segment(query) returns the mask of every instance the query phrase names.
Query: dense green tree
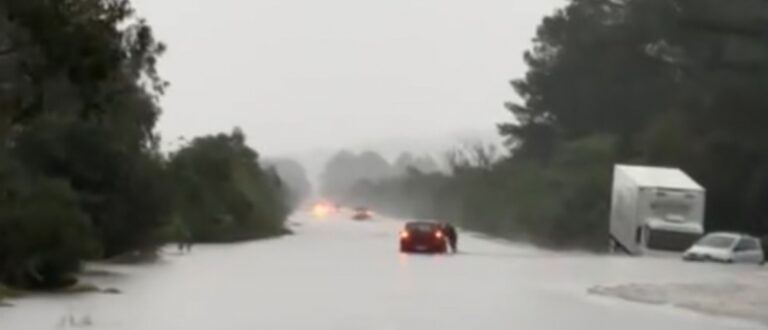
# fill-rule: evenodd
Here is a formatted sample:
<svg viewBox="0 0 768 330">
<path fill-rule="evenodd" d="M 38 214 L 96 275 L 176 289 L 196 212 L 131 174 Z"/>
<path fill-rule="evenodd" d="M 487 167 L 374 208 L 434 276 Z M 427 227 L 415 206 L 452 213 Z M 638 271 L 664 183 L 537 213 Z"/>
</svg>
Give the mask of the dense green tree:
<svg viewBox="0 0 768 330">
<path fill-rule="evenodd" d="M 151 30 L 145 22 L 134 18 L 132 9 L 127 0 L 89 0 L 67 1 L 32 0 L 4 0 L 0 5 L 0 30 L 5 46 L 0 57 L 10 75 L 6 78 L 9 84 L 2 94 L 3 122 L 18 127 L 42 114 L 52 112 L 96 119 L 119 108 L 131 108 L 115 118 L 134 121 L 129 124 L 139 127 L 143 137 L 136 142 L 146 142 L 158 113 L 153 97 L 162 92 L 165 86 L 155 70 L 156 59 L 165 48 L 153 38 Z"/>
<path fill-rule="evenodd" d="M 525 78 L 511 83 L 518 94 L 525 100 L 524 104 L 507 104 L 519 123 L 501 125 L 501 132 L 518 145 L 517 153 L 547 156 L 558 141 L 581 138 L 594 134 L 611 134 L 618 137 L 623 150 L 632 154 L 632 142 L 637 133 L 642 131 L 649 119 L 657 114 L 671 109 L 670 101 L 674 99 L 678 86 L 676 79 L 679 70 L 647 55 L 646 49 L 663 39 L 670 28 L 666 20 L 674 5 L 671 1 L 651 0 L 641 1 L 573 0 L 569 6 L 544 19 L 538 30 L 533 49 L 524 55 L 530 69 Z"/>
<path fill-rule="evenodd" d="M 262 171 L 254 151 L 245 146 L 242 132 L 198 139 L 168 160 L 158 151 L 159 138 L 153 129 L 160 113 L 158 100 L 167 86 L 154 68 L 165 47 L 156 41 L 148 24 L 135 16 L 128 0 L 0 0 L 0 282 L 16 286 L 46 288 L 72 284 L 81 262 L 88 258 L 106 258 L 139 251 L 152 251 L 169 239 L 190 231 L 200 240 L 231 240 L 272 235 L 283 231 L 282 222 L 286 216 L 285 190 L 275 171 Z"/>
<path fill-rule="evenodd" d="M 245 145 L 245 136 L 237 130 L 229 135 L 225 134 L 196 138 L 187 146 L 178 151 L 171 156 L 170 171 L 175 189 L 177 217 L 189 231 L 195 240 L 219 242 L 240 240 L 271 236 L 285 233 L 284 223 L 288 210 L 283 183 L 273 170 L 265 170 L 260 166 L 257 153 Z"/>
<path fill-rule="evenodd" d="M 167 224 L 170 213 L 170 196 L 166 185 L 163 161 L 158 152 L 154 126 L 160 111 L 156 101 L 166 86 L 155 70 L 156 59 L 164 50 L 164 46 L 156 41 L 149 26 L 135 17 L 128 0 L 85 0 L 63 1 L 37 0 L 1 0 L 0 6 L 0 151 L 4 156 L 1 166 L 16 166 L 23 169 L 24 181 L 16 186 L 18 201 L 0 204 L 0 214 L 7 215 L 3 234 L 9 237 L 23 237 L 25 241 L 11 240 L 3 250 L 22 252 L 0 264 L 0 272 L 22 272 L 0 280 L 26 286 L 50 286 L 68 275 L 86 255 L 81 247 L 88 244 L 88 257 L 107 257 L 139 249 L 150 249 L 162 243 L 156 233 Z"/>
<path fill-rule="evenodd" d="M 544 20 L 538 32 L 534 49 L 525 55 L 530 69 L 525 79 L 515 81 L 513 85 L 525 101 L 522 105 L 509 105 L 519 123 L 502 125 L 502 132 L 516 143 L 518 156 L 535 155 L 549 157 L 558 143 L 597 134 L 609 134 L 618 138 L 619 161 L 683 167 L 708 189 L 707 224 L 710 229 L 744 230 L 757 233 L 768 232 L 767 206 L 758 202 L 768 190 L 765 184 L 768 137 L 762 127 L 768 120 L 766 89 L 768 78 L 768 35 L 757 13 L 764 12 L 764 3 L 758 0 L 714 1 L 695 1 L 629 0 L 620 2 L 603 0 L 574 0 L 564 9 Z"/>
<path fill-rule="evenodd" d="M 163 227 L 169 218 L 171 197 L 160 156 L 144 152 L 133 152 L 120 143 L 116 131 L 105 125 L 91 122 L 46 119 L 38 120 L 18 137 L 14 152 L 28 169 L 56 178 L 67 180 L 79 195 L 80 206 L 90 217 L 105 257 L 109 257 L 134 250 L 154 247 L 163 242 L 150 239 L 159 228 Z"/>
<path fill-rule="evenodd" d="M 167 219 L 168 197 L 162 190 L 162 161 L 155 150 L 157 140 L 153 130 L 159 111 L 155 98 L 163 92 L 165 84 L 158 76 L 154 66 L 164 47 L 155 41 L 146 22 L 135 19 L 128 1 L 84 0 L 77 1 L 7 0 L 0 4 L 3 23 L 0 28 L 7 45 L 4 60 L 17 79 L 9 81 L 11 87 L 3 98 L 5 122 L 14 127 L 13 134 L 3 136 L 14 153 L 30 171 L 68 181 L 79 195 L 83 210 L 91 217 L 105 256 L 111 256 L 158 243 L 145 239 Z"/>
<path fill-rule="evenodd" d="M 80 262 L 85 258 L 95 256 L 96 243 L 91 237 L 91 228 L 88 216 L 80 210 L 76 194 L 65 181 L 48 179 L 30 174 L 23 169 L 22 165 L 3 154 L 0 158 L 0 232 L 0 282 L 24 288 L 56 287 L 70 284 L 74 282 L 73 274 L 80 269 Z"/>
</svg>

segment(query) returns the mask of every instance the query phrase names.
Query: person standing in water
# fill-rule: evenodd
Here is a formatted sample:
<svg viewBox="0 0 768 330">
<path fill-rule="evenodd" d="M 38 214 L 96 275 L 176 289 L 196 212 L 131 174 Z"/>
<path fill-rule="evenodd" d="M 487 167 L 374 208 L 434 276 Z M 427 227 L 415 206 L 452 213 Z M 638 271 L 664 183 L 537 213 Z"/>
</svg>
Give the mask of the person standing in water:
<svg viewBox="0 0 768 330">
<path fill-rule="evenodd" d="M 185 224 L 181 223 L 177 223 L 176 227 L 177 229 L 177 246 L 180 253 L 188 252 L 187 253 L 191 252 L 192 247 L 193 243 L 193 238 L 191 233 Z"/>
<path fill-rule="evenodd" d="M 452 253 L 457 253 L 457 238 L 458 240 L 456 228 L 449 223 L 445 223 L 443 226 L 443 230 L 446 237 L 448 241 Z"/>
</svg>

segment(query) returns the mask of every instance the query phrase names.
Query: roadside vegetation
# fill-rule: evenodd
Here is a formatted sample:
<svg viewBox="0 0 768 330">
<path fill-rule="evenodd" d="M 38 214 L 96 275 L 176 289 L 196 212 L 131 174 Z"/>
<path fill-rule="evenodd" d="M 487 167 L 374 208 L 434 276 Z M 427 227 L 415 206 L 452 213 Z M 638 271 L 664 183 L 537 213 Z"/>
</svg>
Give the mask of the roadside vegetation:
<svg viewBox="0 0 768 330">
<path fill-rule="evenodd" d="M 0 284 L 0 308 L 10 306 L 10 304 L 5 301 L 6 299 L 11 298 L 17 296 L 17 291 L 13 290 L 2 284 Z"/>
<path fill-rule="evenodd" d="M 761 236 L 768 234 L 768 136 L 765 126 L 768 121 L 768 36 L 760 15 L 763 11 L 762 1 L 670 0 L 572 0 L 566 7 L 545 18 L 538 29 L 532 49 L 524 55 L 529 68 L 526 76 L 511 83 L 523 101 L 506 104 L 514 119 L 500 126 L 500 132 L 507 140 L 511 157 L 495 157 L 487 148 L 459 151 L 449 174 L 414 172 L 392 178 L 360 181 L 348 189 L 345 197 L 398 215 L 450 220 L 464 227 L 506 237 L 523 238 L 547 247 L 601 249 L 606 247 L 612 167 L 616 162 L 680 167 L 707 188 L 706 229 L 744 231 Z"/>
<path fill-rule="evenodd" d="M 169 85 L 157 73 L 154 66 L 166 47 L 156 40 L 149 25 L 135 15 L 127 0 L 88 0 L 66 1 L 32 0 L 0 0 L 0 300 L 7 292 L 2 285 L 23 289 L 53 289 L 75 285 L 75 276 L 84 260 L 112 259 L 135 253 L 150 254 L 163 244 L 173 240 L 228 241 L 283 234 L 282 225 L 288 211 L 281 182 L 272 171 L 262 169 L 256 152 L 245 146 L 245 136 L 240 132 L 198 138 L 168 157 L 159 151 L 160 138 L 153 129 L 161 112 L 157 102 Z"/>
<path fill-rule="evenodd" d="M 288 213 L 288 196 L 280 178 L 274 170 L 263 170 L 258 164 L 258 155 L 245 145 L 245 137 L 238 129 L 230 135 L 222 134 L 194 139 L 190 144 L 172 155 L 169 165 L 175 199 L 175 226 L 194 241 L 211 242 L 226 242 L 280 235 L 286 233 L 283 223 Z"/>
</svg>

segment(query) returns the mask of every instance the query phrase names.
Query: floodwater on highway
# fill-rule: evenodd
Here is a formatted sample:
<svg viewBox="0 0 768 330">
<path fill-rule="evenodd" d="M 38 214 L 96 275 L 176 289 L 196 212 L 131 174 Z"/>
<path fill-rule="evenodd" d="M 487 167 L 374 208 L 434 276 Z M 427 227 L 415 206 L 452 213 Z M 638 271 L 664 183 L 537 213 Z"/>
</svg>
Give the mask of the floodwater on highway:
<svg viewBox="0 0 768 330">
<path fill-rule="evenodd" d="M 0 309 L 0 329 L 20 330 L 75 329 L 185 330 L 324 329 L 586 329 L 652 330 L 657 329 L 763 329 L 760 323 L 706 315 L 670 306 L 640 304 L 587 293 L 591 287 L 639 283 L 657 284 L 680 283 L 725 283 L 766 275 L 759 267 L 683 263 L 677 259 L 616 257 L 555 253 L 466 233 L 460 236 L 460 255 L 401 255 L 397 249 L 397 237 L 401 222 L 379 218 L 369 222 L 352 222 L 346 214 L 323 220 L 299 214 L 290 221 L 295 235 L 277 239 L 229 245 L 196 246 L 191 254 L 179 255 L 172 248 L 165 252 L 162 262 L 141 266 L 91 266 L 99 271 L 86 277 L 86 281 L 121 290 L 122 294 L 37 295 L 14 301 L 15 307 Z"/>
</svg>

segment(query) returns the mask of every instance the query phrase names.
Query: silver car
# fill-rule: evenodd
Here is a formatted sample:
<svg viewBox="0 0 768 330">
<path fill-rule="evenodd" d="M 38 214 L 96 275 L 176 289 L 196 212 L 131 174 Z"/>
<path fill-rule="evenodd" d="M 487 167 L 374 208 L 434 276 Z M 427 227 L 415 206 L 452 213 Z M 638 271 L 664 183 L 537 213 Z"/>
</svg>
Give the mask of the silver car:
<svg viewBox="0 0 768 330">
<path fill-rule="evenodd" d="M 727 263 L 746 263 L 765 264 L 765 259 L 764 252 L 762 248 L 760 240 L 751 236 L 742 234 L 721 232 L 717 233 L 711 233 L 701 238 L 683 254 L 683 259 L 691 261 L 717 261 Z"/>
</svg>

